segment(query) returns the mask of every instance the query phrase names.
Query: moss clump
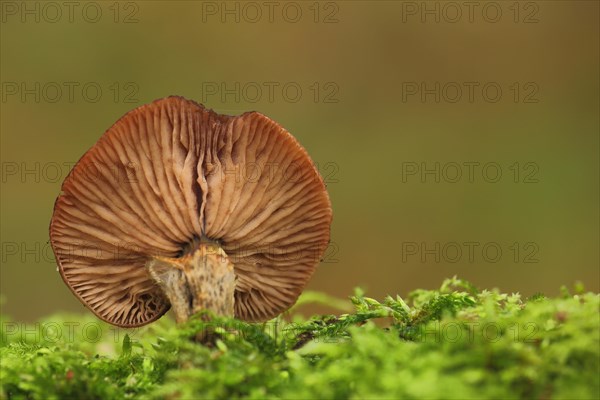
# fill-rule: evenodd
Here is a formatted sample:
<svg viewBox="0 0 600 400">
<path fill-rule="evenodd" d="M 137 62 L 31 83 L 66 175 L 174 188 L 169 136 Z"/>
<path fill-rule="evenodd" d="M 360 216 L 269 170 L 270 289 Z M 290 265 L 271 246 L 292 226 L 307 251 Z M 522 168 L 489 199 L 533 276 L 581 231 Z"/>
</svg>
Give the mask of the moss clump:
<svg viewBox="0 0 600 400">
<path fill-rule="evenodd" d="M 354 312 L 337 316 L 319 316 L 306 321 L 277 319 L 265 324 L 248 324 L 228 319 L 214 319 L 210 324 L 197 317 L 179 328 L 166 318 L 148 327 L 126 333 L 87 317 L 52 317 L 33 325 L 25 325 L 3 318 L 0 343 L 2 399 L 81 399 L 146 398 L 150 399 L 235 398 L 479 398 L 596 399 L 600 397 L 599 296 L 579 289 L 573 295 L 565 289 L 561 297 L 550 299 L 540 294 L 525 300 L 518 295 L 477 289 L 463 281 L 454 278 L 445 281 L 439 290 L 416 290 L 405 299 L 388 297 L 381 302 L 367 297 L 358 290 L 352 298 Z M 201 345 L 190 339 L 203 332 L 207 344 Z"/>
</svg>

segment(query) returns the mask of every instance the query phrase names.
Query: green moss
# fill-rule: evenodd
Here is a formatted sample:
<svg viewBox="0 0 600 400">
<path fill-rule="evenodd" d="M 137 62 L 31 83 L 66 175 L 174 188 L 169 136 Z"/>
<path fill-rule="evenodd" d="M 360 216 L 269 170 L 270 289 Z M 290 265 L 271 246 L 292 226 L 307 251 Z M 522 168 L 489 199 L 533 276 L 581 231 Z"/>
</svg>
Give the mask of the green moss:
<svg viewBox="0 0 600 400">
<path fill-rule="evenodd" d="M 577 285 L 574 294 L 563 288 L 561 297 L 550 299 L 539 293 L 524 301 L 519 295 L 478 289 L 466 282 L 454 278 L 445 281 L 439 290 L 416 290 L 405 299 L 388 297 L 381 302 L 367 297 L 358 289 L 351 300 L 354 310 L 346 314 L 315 317 L 305 322 L 294 316 L 289 323 L 280 318 L 265 324 L 247 324 L 235 320 L 215 319 L 207 323 L 198 318 L 179 328 L 166 318 L 148 327 L 132 331 L 117 330 L 88 316 L 54 316 L 35 324 L 23 325 L 3 317 L 0 343 L 2 399 L 98 399 L 137 398 L 160 399 L 221 398 L 434 398 L 444 399 L 493 398 L 596 399 L 600 397 L 598 376 L 600 372 L 599 297 Z M 325 295 L 308 294 L 303 301 L 319 300 L 333 304 Z M 199 332 L 204 332 L 207 345 L 201 345 L 191 340 Z"/>
</svg>

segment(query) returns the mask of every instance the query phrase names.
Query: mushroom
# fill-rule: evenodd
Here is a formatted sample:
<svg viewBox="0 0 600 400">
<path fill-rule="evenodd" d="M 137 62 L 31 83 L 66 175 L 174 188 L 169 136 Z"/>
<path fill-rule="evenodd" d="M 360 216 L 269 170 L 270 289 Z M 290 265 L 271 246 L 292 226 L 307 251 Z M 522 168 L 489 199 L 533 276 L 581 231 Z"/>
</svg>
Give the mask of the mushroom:
<svg viewBox="0 0 600 400">
<path fill-rule="evenodd" d="M 293 305 L 315 269 L 328 245 L 332 210 L 324 182 L 306 152 L 290 133 L 268 117 L 256 112 L 233 116 L 220 115 L 193 101 L 171 96 L 134 109 L 118 120 L 78 162 L 62 184 L 62 191 L 56 201 L 50 227 L 51 242 L 63 280 L 84 305 L 104 321 L 123 327 L 143 326 L 159 318 L 172 306 L 177 322 L 184 322 L 193 314 L 203 310 L 252 322 L 269 320 Z"/>
</svg>

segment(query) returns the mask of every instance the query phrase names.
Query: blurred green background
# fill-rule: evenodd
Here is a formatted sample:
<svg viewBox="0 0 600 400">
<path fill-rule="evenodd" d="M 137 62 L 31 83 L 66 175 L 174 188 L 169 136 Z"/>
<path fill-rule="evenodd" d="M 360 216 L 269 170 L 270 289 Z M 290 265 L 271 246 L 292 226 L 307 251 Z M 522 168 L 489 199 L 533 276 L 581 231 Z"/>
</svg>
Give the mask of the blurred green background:
<svg viewBox="0 0 600 400">
<path fill-rule="evenodd" d="M 30 320 L 59 310 L 80 311 L 84 309 L 60 279 L 48 241 L 48 228 L 54 202 L 69 168 L 121 116 L 134 107 L 174 93 L 195 100 L 221 113 L 235 114 L 256 109 L 282 124 L 304 145 L 326 179 L 333 206 L 332 245 L 307 288 L 345 297 L 358 285 L 373 297 L 438 286 L 442 279 L 456 274 L 482 287 L 498 287 L 508 292 L 557 294 L 560 286 L 581 280 L 589 290 L 599 291 L 599 3 L 594 1 L 474 2 L 471 10 L 461 2 L 372 2 L 362 1 L 267 3 L 163 1 L 53 3 L 3 1 L 1 35 L 1 225 L 2 258 L 0 291 L 7 300 L 3 310 L 18 319 Z"/>
</svg>

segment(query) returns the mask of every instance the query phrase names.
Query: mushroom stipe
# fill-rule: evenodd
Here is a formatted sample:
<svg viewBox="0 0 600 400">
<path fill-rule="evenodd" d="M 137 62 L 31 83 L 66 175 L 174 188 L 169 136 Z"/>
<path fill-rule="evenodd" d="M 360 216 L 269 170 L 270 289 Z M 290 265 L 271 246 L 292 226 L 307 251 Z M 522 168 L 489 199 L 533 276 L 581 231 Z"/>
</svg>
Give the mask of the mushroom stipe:
<svg viewBox="0 0 600 400">
<path fill-rule="evenodd" d="M 62 184 L 62 191 L 56 201 L 50 227 L 51 242 L 63 280 L 82 303 L 103 320 L 121 327 L 142 326 L 159 318 L 172 306 L 177 322 L 184 322 L 192 315 L 206 310 L 220 316 L 231 316 L 248 321 L 265 321 L 288 309 L 294 303 L 313 273 L 328 244 L 332 212 L 329 198 L 322 179 L 307 153 L 291 134 L 269 118 L 257 112 L 250 112 L 237 116 L 220 115 L 192 101 L 174 95 L 134 109 L 117 121 L 79 161 Z"/>
<path fill-rule="evenodd" d="M 234 316 L 234 306 L 235 278 L 234 267 L 223 250 L 217 245 L 210 243 L 200 243 L 197 249 L 190 254 L 177 258 L 155 257 L 148 262 L 147 267 L 153 279 L 160 284 L 171 304 L 178 323 L 187 321 L 190 316 L 204 310 L 209 310 L 219 316 Z"/>
</svg>

